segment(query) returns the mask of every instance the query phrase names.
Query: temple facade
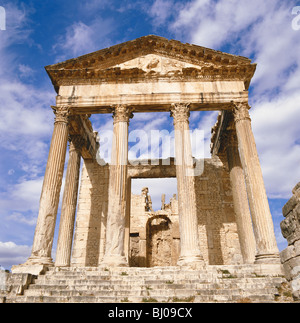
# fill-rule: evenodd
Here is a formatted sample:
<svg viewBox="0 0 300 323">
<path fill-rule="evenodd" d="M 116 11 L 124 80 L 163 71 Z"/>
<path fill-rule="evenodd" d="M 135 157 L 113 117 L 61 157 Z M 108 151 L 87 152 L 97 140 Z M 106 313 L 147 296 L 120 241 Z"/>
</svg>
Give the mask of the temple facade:
<svg viewBox="0 0 300 323">
<path fill-rule="evenodd" d="M 155 36 L 146 36 L 141 38 L 46 67 L 47 72 L 57 93 L 56 105 L 52 107 L 55 116 L 53 133 L 40 201 L 40 206 L 31 255 L 25 263 L 12 269 L 16 272 L 35 272 L 46 266 L 67 267 L 128 267 L 177 266 L 199 268 L 210 265 L 245 264 L 269 264 L 281 271 L 279 253 L 275 237 L 273 224 L 249 116 L 248 91 L 256 66 L 250 59 Z M 143 112 L 169 112 L 173 122 L 175 133 L 175 158 L 167 164 L 162 159 L 154 163 L 128 163 L 128 129 L 130 121 L 137 114 Z M 192 111 L 219 111 L 218 119 L 212 130 L 211 157 L 202 161 L 203 169 L 200 173 L 196 168 L 199 163 L 193 158 L 189 130 L 189 118 Z M 171 178 L 177 178 L 177 194 L 167 206 L 163 203 L 161 210 L 153 211 L 150 196 L 146 189 L 139 195 L 131 195 L 131 180 L 137 178 Z M 89 118 L 91 114 L 110 114 L 113 118 L 113 135 L 111 163 L 100 163 L 97 154 L 101 132 L 95 133 Z M 56 256 L 53 262 L 52 248 L 67 149 L 69 156 L 61 211 Z M 81 158 L 83 165 L 79 183 Z"/>
</svg>

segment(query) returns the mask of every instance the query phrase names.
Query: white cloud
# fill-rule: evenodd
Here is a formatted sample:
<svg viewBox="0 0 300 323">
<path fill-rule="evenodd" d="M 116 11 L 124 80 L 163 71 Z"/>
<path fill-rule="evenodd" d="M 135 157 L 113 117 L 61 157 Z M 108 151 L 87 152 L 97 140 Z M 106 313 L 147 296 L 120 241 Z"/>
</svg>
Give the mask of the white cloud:
<svg viewBox="0 0 300 323">
<path fill-rule="evenodd" d="M 25 43 L 29 42 L 29 35 L 31 34 L 31 30 L 28 27 L 28 22 L 27 13 L 24 7 L 21 8 L 12 3 L 8 3 L 5 5 L 6 17 L 6 30 L 0 33 L 0 54 L 1 58 L 0 65 L 0 75 L 7 77 L 7 71 L 11 72 L 15 66 L 15 60 L 17 56 L 14 52 L 10 51 L 8 56 L 7 53 L 7 49 L 12 45 L 18 43 Z"/>
<path fill-rule="evenodd" d="M 175 21 L 171 26 L 172 30 L 179 32 L 183 31 L 192 42 L 200 45 L 214 48 L 223 44 L 236 41 L 238 37 L 238 32 L 245 30 L 251 26 L 254 23 L 266 16 L 277 4 L 272 0 L 263 1 L 253 0 L 255 1 L 225 0 L 216 1 L 212 0 L 195 0 L 192 1 L 180 11 Z"/>
<path fill-rule="evenodd" d="M 37 88 L 20 80 L 35 73 L 29 66 L 20 64 L 18 52 L 12 49 L 15 44 L 32 45 L 31 34 L 27 19 L 28 13 L 25 8 L 18 7 L 15 3 L 5 6 L 7 13 L 7 30 L 0 34 L 0 110 L 1 114 L 0 125 L 0 148 L 6 158 L 3 158 L 1 167 L 6 175 L 1 178 L 2 187 L 0 195 L 1 223 L 1 237 L 8 240 L 12 237 L 20 239 L 24 238 L 27 232 L 31 231 L 37 218 L 39 201 L 48 149 L 49 140 L 53 127 L 54 116 L 50 107 L 54 100 L 53 91 L 44 90 L 40 84 Z M 13 242 L 1 242 L 0 247 L 0 263 L 7 268 L 12 264 L 24 262 L 30 251 L 30 247 L 17 245 Z"/>
<path fill-rule="evenodd" d="M 31 77 L 33 76 L 35 72 L 30 66 L 22 64 L 19 64 L 18 68 L 20 73 L 20 77 L 22 78 Z"/>
<path fill-rule="evenodd" d="M 5 269 L 9 269 L 12 265 L 21 264 L 25 262 L 30 255 L 31 251 L 31 247 L 26 245 L 18 245 L 13 242 L 9 241 L 10 242 L 1 242 L 0 240 L 0 265 L 4 267 Z"/>
<path fill-rule="evenodd" d="M 250 110 L 253 130 L 255 137 L 264 176 L 268 196 L 272 198 L 290 198 L 292 189 L 300 178 L 300 134 L 299 130 L 300 118 L 299 108 L 300 96 L 299 92 L 289 96 L 282 95 L 278 98 L 268 102 L 268 100 L 254 103 L 253 110 Z"/>
<path fill-rule="evenodd" d="M 8 185 L 5 192 L 0 192 L 0 208 L 3 214 L 9 215 L 11 211 L 12 212 L 20 212 L 24 213 L 28 211 L 32 212 L 32 214 L 37 215 L 38 211 L 39 201 L 43 180 L 43 176 L 35 179 L 29 180 L 24 180 L 19 183 L 12 185 Z"/>
<path fill-rule="evenodd" d="M 150 14 L 153 18 L 153 25 L 158 26 L 164 24 L 168 18 L 172 15 L 172 10 L 174 6 L 174 2 L 171 0 L 155 0 L 151 8 L 150 9 Z"/>
<path fill-rule="evenodd" d="M 1 114 L 0 125 L 0 148 L 14 153 L 10 155 L 10 160 L 5 160 L 10 170 L 13 167 L 16 173 L 21 170 L 25 172 L 30 179 L 41 175 L 44 170 L 45 163 L 48 153 L 49 141 L 53 128 L 53 124 L 54 116 L 50 107 L 50 102 L 52 101 L 51 92 L 36 89 L 24 84 L 17 80 L 9 79 L 12 78 L 9 74 L 6 80 L 0 80 L 0 110 Z"/>
<path fill-rule="evenodd" d="M 179 11 L 178 16 L 170 25 L 170 29 L 179 35 L 183 35 L 193 43 L 220 50 L 223 46 L 233 54 L 244 55 L 253 58 L 258 65 L 253 81 L 256 86 L 255 91 L 260 94 L 280 86 L 284 86 L 290 77 L 289 72 L 299 75 L 300 58 L 298 54 L 300 50 L 299 33 L 295 32 L 291 26 L 292 18 L 291 11 L 295 4 L 291 1 L 286 1 L 283 3 L 278 0 L 269 0 L 263 1 L 257 0 L 249 1 L 231 0 L 233 1 L 221 0 L 217 1 L 209 0 L 194 0 L 183 9 Z M 292 67 L 294 71 L 289 71 Z"/>
<path fill-rule="evenodd" d="M 21 169 L 27 171 L 29 177 L 40 175 L 41 165 L 47 153 L 48 145 L 45 141 L 48 141 L 50 136 L 53 125 L 53 115 L 50 106 L 54 99 L 53 92 L 48 90 L 31 86 L 20 80 L 17 76 L 24 77 L 35 72 L 28 65 L 18 64 L 19 60 L 17 53 L 10 48 L 16 44 L 32 44 L 32 40 L 30 39 L 31 31 L 29 27 L 27 10 L 24 5 L 19 7 L 15 4 L 7 4 L 5 7 L 7 14 L 7 30 L 0 33 L 0 54 L 1 58 L 0 65 L 0 111 L 1 115 L 0 124 L 0 148 L 15 153 L 10 155 L 11 160 L 6 160 L 8 167 L 7 172 L 13 168 L 16 174 Z"/>
<path fill-rule="evenodd" d="M 13 175 L 15 172 L 15 170 L 13 169 L 9 169 L 8 174 L 9 175 Z"/>
<path fill-rule="evenodd" d="M 75 57 L 89 53 L 94 51 L 99 50 L 110 45 L 110 41 L 107 36 L 114 30 L 113 20 L 109 18 L 103 19 L 104 18 L 100 17 L 88 24 L 86 24 L 80 21 L 74 23 L 68 27 L 64 35 L 60 37 L 58 42 L 52 47 L 57 52 L 59 52 L 59 56 L 57 57 L 57 61 L 60 61 L 71 58 L 70 56 Z"/>
<path fill-rule="evenodd" d="M 17 212 L 13 212 L 13 213 L 6 217 L 7 220 L 12 221 L 19 223 L 22 223 L 31 226 L 35 226 L 37 221 L 37 215 L 28 217 L 29 216 L 25 216 L 21 213 Z"/>
<path fill-rule="evenodd" d="M 2 135 L 9 136 L 29 135 L 32 136 L 48 135 L 53 125 L 53 114 L 50 107 L 50 103 L 53 99 L 53 93 L 48 91 L 38 90 L 20 82 L 17 80 L 0 81 L 1 108 L 2 113 L 2 117 L 0 121 L 0 130 Z M 48 112 L 44 108 L 47 104 Z M 51 115 L 51 121 L 49 120 Z"/>
</svg>

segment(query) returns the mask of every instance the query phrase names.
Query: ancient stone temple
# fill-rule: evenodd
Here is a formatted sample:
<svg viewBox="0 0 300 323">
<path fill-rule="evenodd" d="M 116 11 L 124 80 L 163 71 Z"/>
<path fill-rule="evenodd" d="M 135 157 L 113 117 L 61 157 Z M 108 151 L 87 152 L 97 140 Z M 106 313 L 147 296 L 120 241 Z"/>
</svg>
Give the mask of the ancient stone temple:
<svg viewBox="0 0 300 323">
<path fill-rule="evenodd" d="M 146 36 L 138 39 L 46 67 L 47 72 L 57 93 L 56 105 L 52 107 L 55 116 L 53 133 L 40 201 L 40 206 L 31 255 L 24 264 L 13 267 L 13 272 L 38 274 L 50 268 L 86 268 L 167 267 L 204 271 L 211 266 L 240 266 L 240 271 L 251 267 L 252 274 L 258 268 L 265 275 L 283 275 L 272 221 L 249 115 L 248 90 L 256 68 L 250 59 L 155 36 Z M 175 136 L 175 158 L 146 163 L 128 163 L 128 129 L 130 121 L 137 114 L 143 112 L 169 112 L 174 124 Z M 189 116 L 194 111 L 220 111 L 212 131 L 211 146 L 211 158 L 202 160 L 203 172 L 196 171 L 197 161 L 192 155 L 189 128 Z M 173 178 L 177 178 L 177 193 L 167 205 L 163 196 L 161 210 L 153 211 L 150 195 L 146 187 L 139 195 L 131 195 L 131 180 L 138 178 Z M 101 163 L 97 154 L 101 132 L 95 133 L 89 118 L 93 114 L 110 114 L 113 118 L 113 135 L 111 164 Z M 53 261 L 52 248 L 68 141 L 69 145 L 69 156 L 63 196 L 55 261 Z M 81 174 L 80 169 L 81 158 L 83 162 Z"/>
<path fill-rule="evenodd" d="M 155 36 L 147 36 L 60 63 L 45 67 L 57 93 L 56 106 L 52 107 L 55 115 L 54 128 L 40 202 L 40 207 L 31 256 L 24 265 L 69 266 L 129 266 L 128 254 L 130 238 L 130 208 L 131 194 L 130 183 L 132 178 L 176 177 L 178 185 L 178 206 L 180 250 L 178 265 L 191 264 L 279 263 L 279 254 L 275 239 L 274 230 L 251 126 L 248 101 L 248 88 L 256 67 L 248 58 L 228 54 Z M 135 113 L 169 111 L 174 122 L 176 163 L 152 165 L 128 165 L 128 126 Z M 204 111 L 219 110 L 220 114 L 212 132 L 212 159 L 205 161 L 203 175 L 189 176 L 188 171 L 194 170 L 189 133 L 189 116 L 191 111 Z M 111 113 L 114 121 L 114 136 L 110 165 L 99 164 L 96 157 L 98 147 L 97 136 L 92 127 L 89 115 Z M 70 143 L 65 189 L 63 197 L 56 257 L 54 265 L 51 253 L 68 139 Z M 77 198 L 81 157 L 84 162 L 79 193 Z M 72 246 L 74 227 L 75 232 Z"/>
</svg>

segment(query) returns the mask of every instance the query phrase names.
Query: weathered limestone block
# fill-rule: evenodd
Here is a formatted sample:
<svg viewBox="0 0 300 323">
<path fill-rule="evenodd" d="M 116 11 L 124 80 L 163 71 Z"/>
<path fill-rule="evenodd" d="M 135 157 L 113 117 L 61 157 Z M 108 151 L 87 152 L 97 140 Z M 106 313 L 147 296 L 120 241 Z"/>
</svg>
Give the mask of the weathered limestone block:
<svg viewBox="0 0 300 323">
<path fill-rule="evenodd" d="M 285 216 L 286 217 L 295 207 L 299 201 L 300 200 L 296 197 L 298 196 L 293 195 L 291 199 L 285 204 L 282 210 L 283 216 Z"/>
<path fill-rule="evenodd" d="M 1 271 L 0 272 L 0 303 L 4 303 L 7 297 L 14 297 L 18 295 L 23 295 L 24 292 L 33 281 L 36 276 L 31 274 L 25 273 L 12 273 Z"/>
<path fill-rule="evenodd" d="M 300 233 L 300 225 L 299 220 L 295 211 L 289 213 L 287 217 L 280 223 L 282 234 L 287 240 L 289 245 L 293 244 L 295 241 L 299 239 Z"/>
<path fill-rule="evenodd" d="M 289 201 L 285 204 L 282 210 L 283 214 L 283 215 L 286 218 L 280 223 L 282 234 L 287 240 L 289 245 L 293 244 L 296 241 L 300 239 L 300 188 L 299 183 L 294 187 L 293 191 L 293 195 Z"/>
<path fill-rule="evenodd" d="M 293 195 L 291 199 L 285 204 L 282 210 L 283 214 L 286 218 L 280 223 L 282 234 L 288 241 L 288 247 L 282 251 L 280 255 L 283 266 L 285 272 L 286 278 L 290 281 L 293 293 L 294 298 L 300 299 L 300 182 L 292 189 Z"/>
</svg>

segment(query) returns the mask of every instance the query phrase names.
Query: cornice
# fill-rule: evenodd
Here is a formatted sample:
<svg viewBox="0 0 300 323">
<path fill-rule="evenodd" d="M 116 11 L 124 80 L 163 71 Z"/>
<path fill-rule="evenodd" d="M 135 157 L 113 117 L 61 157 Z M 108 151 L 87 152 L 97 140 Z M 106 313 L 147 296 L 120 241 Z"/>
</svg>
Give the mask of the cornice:
<svg viewBox="0 0 300 323">
<path fill-rule="evenodd" d="M 239 79 L 244 81 L 247 89 L 256 68 L 256 64 L 251 64 L 251 60 L 247 58 L 217 51 L 196 45 L 186 44 L 174 40 L 170 40 L 157 36 L 149 35 L 104 49 L 56 64 L 47 66 L 45 68 L 52 81 L 56 89 L 62 85 L 66 85 L 99 83 L 104 81 L 109 82 L 125 82 L 130 81 L 137 82 L 141 80 L 149 80 L 165 78 L 181 79 L 186 81 L 190 79 L 212 80 L 217 79 Z M 171 76 L 154 73 L 146 74 L 143 70 L 136 68 L 123 70 L 114 66 L 133 59 L 148 54 L 155 54 L 185 62 L 201 66 L 201 70 L 193 68 L 185 68 L 179 73 Z"/>
</svg>

